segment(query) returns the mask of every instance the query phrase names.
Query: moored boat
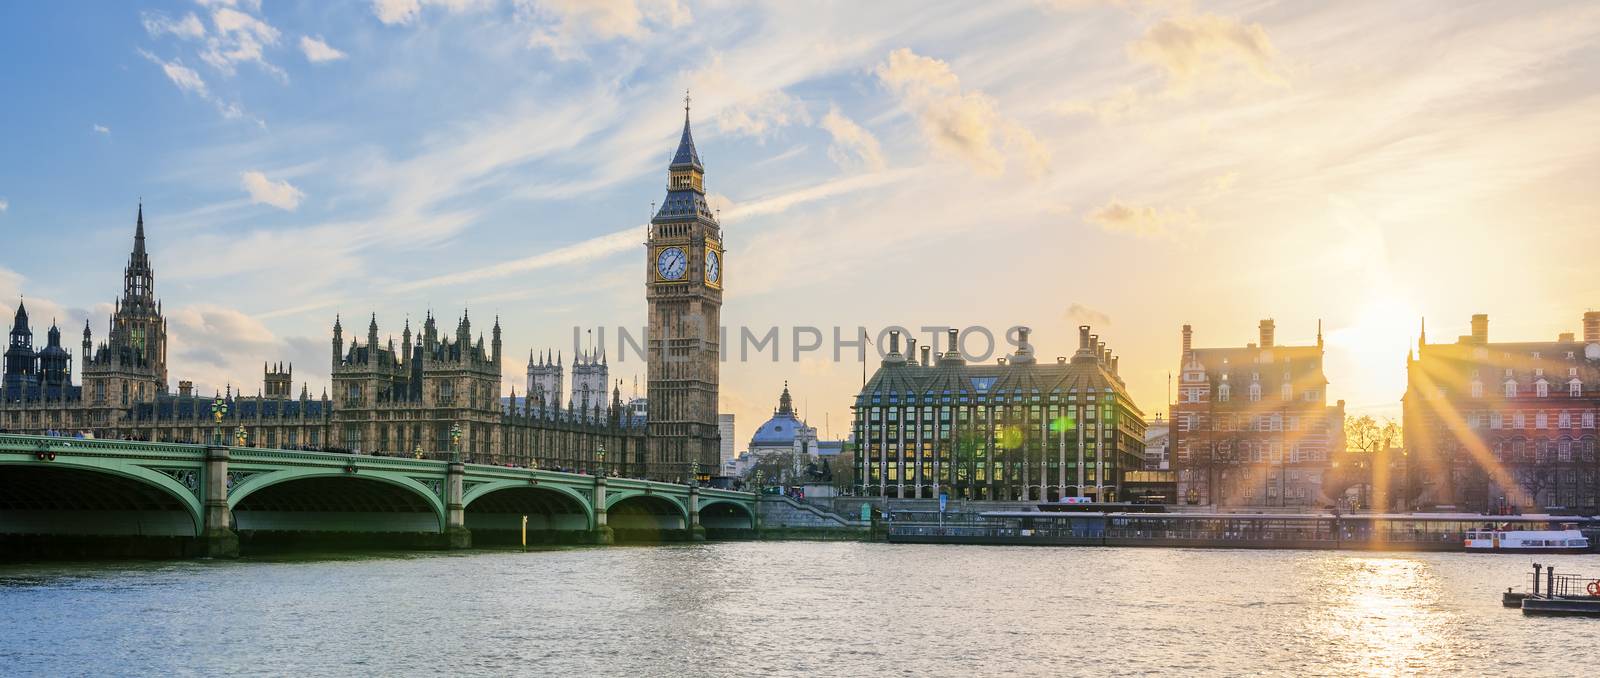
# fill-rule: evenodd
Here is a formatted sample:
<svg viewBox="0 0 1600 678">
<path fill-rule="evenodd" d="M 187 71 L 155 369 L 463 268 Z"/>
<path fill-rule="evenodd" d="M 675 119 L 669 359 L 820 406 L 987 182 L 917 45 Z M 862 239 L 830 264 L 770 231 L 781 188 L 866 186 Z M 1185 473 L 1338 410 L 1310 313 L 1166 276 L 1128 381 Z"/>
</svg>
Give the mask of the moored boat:
<svg viewBox="0 0 1600 678">
<path fill-rule="evenodd" d="M 1590 542 L 1578 529 L 1542 530 L 1512 530 L 1485 528 L 1466 531 L 1464 538 L 1464 550 L 1472 552 L 1553 553 L 1576 553 L 1590 550 Z"/>
</svg>

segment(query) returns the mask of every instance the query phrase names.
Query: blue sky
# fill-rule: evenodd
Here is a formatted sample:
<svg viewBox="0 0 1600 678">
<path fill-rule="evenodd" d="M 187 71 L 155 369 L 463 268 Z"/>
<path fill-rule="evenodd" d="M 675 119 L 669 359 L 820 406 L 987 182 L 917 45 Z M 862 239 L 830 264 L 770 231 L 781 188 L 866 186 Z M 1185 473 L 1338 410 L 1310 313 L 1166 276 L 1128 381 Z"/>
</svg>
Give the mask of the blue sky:
<svg viewBox="0 0 1600 678">
<path fill-rule="evenodd" d="M 209 2 L 0 5 L 0 234 L 0 310 L 24 293 L 34 314 L 102 332 L 142 196 L 161 296 L 172 322 L 174 377 L 257 388 L 261 361 L 292 360 L 315 392 L 327 381 L 329 327 L 336 312 L 358 327 L 375 311 L 386 336 L 429 309 L 450 322 L 465 305 L 480 325 L 500 314 L 511 353 L 505 386 L 521 388 L 526 350 L 571 347 L 571 327 L 643 323 L 643 222 L 664 193 L 665 166 L 681 129 L 683 89 L 692 88 L 696 137 L 727 236 L 727 326 L 1032 325 L 1041 354 L 1070 354 L 1075 324 L 1090 322 L 1122 356 L 1123 372 L 1144 410 L 1158 412 L 1185 321 L 1203 345 L 1244 344 L 1261 317 L 1276 317 L 1280 341 L 1310 342 L 1320 318 L 1329 334 L 1330 394 L 1364 411 L 1394 412 L 1403 386 L 1403 355 L 1423 314 L 1441 337 L 1463 332 L 1471 312 L 1490 312 L 1495 338 L 1554 338 L 1600 298 L 1587 252 L 1599 245 L 1598 9 L 1590 3 L 1305 3 L 1283 2 L 746 3 L 621 0 Z M 750 431 L 788 380 L 812 422 L 841 432 L 859 365 L 807 360 L 725 366 L 723 401 Z M 641 364 L 612 365 L 626 392 Z"/>
</svg>

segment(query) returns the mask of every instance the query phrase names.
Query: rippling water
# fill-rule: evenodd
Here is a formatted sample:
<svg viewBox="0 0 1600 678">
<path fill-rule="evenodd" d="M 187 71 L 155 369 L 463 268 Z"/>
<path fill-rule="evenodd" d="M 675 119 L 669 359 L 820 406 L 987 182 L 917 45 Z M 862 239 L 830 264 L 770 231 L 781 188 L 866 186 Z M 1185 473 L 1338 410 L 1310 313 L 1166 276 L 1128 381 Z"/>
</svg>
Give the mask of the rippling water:
<svg viewBox="0 0 1600 678">
<path fill-rule="evenodd" d="M 684 676 L 809 675 L 1381 675 L 1416 674 L 1551 676 L 1594 675 L 1600 620 L 1529 618 L 1499 605 L 1499 591 L 1524 579 L 1531 558 L 1493 555 L 951 546 L 770 542 L 349 558 L 122 564 L 0 566 L 0 675 L 159 674 L 500 674 Z M 1540 556 L 1563 571 L 1600 573 L 1600 556 Z"/>
</svg>

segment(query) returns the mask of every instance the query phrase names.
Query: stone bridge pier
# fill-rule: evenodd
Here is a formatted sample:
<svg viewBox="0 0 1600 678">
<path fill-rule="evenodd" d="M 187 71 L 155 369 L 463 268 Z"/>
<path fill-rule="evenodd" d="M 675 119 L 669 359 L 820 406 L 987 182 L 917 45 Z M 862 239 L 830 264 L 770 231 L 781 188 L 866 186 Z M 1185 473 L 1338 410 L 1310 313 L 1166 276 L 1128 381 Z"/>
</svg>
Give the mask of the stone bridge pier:
<svg viewBox="0 0 1600 678">
<path fill-rule="evenodd" d="M 208 557 L 236 558 L 239 553 L 239 539 L 231 524 L 231 512 L 228 502 L 228 473 L 229 449 L 222 447 L 207 447 L 204 458 L 204 477 L 202 485 L 204 494 L 201 542 L 202 553 Z"/>
</svg>

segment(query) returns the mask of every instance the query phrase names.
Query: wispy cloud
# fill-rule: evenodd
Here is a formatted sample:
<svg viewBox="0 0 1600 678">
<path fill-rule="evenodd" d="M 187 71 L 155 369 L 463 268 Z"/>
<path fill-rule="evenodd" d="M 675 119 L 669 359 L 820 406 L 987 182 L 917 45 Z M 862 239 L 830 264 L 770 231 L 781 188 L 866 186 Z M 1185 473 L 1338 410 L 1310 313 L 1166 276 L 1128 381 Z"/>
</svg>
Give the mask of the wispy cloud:
<svg viewBox="0 0 1600 678">
<path fill-rule="evenodd" d="M 864 165 L 868 170 L 878 171 L 886 167 L 878 139 L 868 131 L 842 114 L 835 104 L 821 121 L 821 125 L 831 136 L 834 142 L 829 148 L 829 157 L 842 167 L 847 167 L 857 163 Z"/>
<path fill-rule="evenodd" d="M 1173 235 L 1176 229 L 1194 226 L 1198 218 L 1193 209 L 1176 210 L 1145 205 L 1130 204 L 1114 200 L 1087 213 L 1085 219 L 1109 232 L 1122 233 L 1143 237 L 1167 237 Z"/>
<path fill-rule="evenodd" d="M 455 13 L 492 4 L 491 0 L 372 0 L 373 12 L 380 22 L 386 25 L 406 25 L 414 22 L 421 16 L 424 6 L 434 6 L 443 8 L 450 12 Z"/>
<path fill-rule="evenodd" d="M 143 25 L 149 35 L 156 37 L 168 34 L 184 39 L 198 39 L 204 37 L 206 33 L 203 23 L 193 12 L 187 13 L 180 19 L 175 20 L 160 12 L 143 12 L 141 16 Z"/>
<path fill-rule="evenodd" d="M 646 36 L 655 27 L 675 28 L 687 25 L 692 18 L 689 8 L 676 0 L 515 0 L 519 19 L 532 26 L 527 39 L 528 46 L 548 49 L 559 59 L 583 58 L 586 44 L 621 39 L 635 40 Z"/>
<path fill-rule="evenodd" d="M 197 94 L 203 97 L 209 97 L 209 91 L 205 82 L 197 72 L 182 64 L 181 60 L 166 61 L 147 51 L 139 50 L 140 54 L 153 63 L 159 65 L 168 79 L 182 91 Z"/>
<path fill-rule="evenodd" d="M 110 135 L 111 131 L 108 127 L 97 123 L 94 123 L 91 128 L 93 132 L 98 133 L 104 135 Z"/>
<path fill-rule="evenodd" d="M 145 50 L 139 49 L 138 53 L 151 62 L 161 67 L 164 74 L 178 89 L 186 93 L 194 94 L 204 101 L 210 102 L 225 119 L 240 119 L 248 117 L 239 103 L 226 101 L 213 93 L 199 73 L 185 65 L 179 60 L 166 61 Z M 265 123 L 257 118 L 250 118 L 263 127 Z"/>
<path fill-rule="evenodd" d="M 635 226 L 531 256 L 456 273 L 438 276 L 399 285 L 398 291 L 407 291 L 487 280 L 558 266 L 571 265 L 594 260 L 642 246 L 645 236 L 645 226 Z"/>
<path fill-rule="evenodd" d="M 984 92 L 976 90 L 963 91 L 959 79 L 944 61 L 919 55 L 905 47 L 890 52 L 887 60 L 878 66 L 875 72 L 881 81 L 898 96 L 903 106 L 917 117 L 927 140 L 940 150 L 965 160 L 981 171 L 991 174 L 1003 173 L 1007 160 L 1000 146 L 1021 156 L 1031 173 L 1038 174 L 1048 170 L 1050 155 L 1031 131 L 1001 115 L 996 101 Z"/>
<path fill-rule="evenodd" d="M 1275 62 L 1276 52 L 1263 26 L 1258 23 L 1247 24 L 1235 18 L 1208 14 L 1165 17 L 1151 27 L 1141 38 L 1130 43 L 1127 50 L 1133 58 L 1155 65 L 1165 72 L 1172 87 L 1190 88 L 1201 78 L 1226 74 L 1231 70 L 1243 70 L 1263 82 L 1275 85 L 1286 85 L 1286 79 Z"/>
<path fill-rule="evenodd" d="M 271 181 L 263 172 L 251 170 L 241 173 L 241 185 L 248 192 L 253 203 L 266 204 L 287 211 L 294 211 L 299 205 L 304 196 L 303 192 L 286 181 Z"/>
<path fill-rule="evenodd" d="M 220 7 L 212 12 L 213 33 L 206 37 L 205 46 L 200 53 L 200 59 L 228 76 L 234 74 L 236 64 L 252 62 L 283 80 L 287 81 L 287 74 L 281 69 L 265 61 L 263 51 L 267 46 L 277 45 L 281 32 L 260 18 L 237 10 L 231 7 Z"/>
<path fill-rule="evenodd" d="M 0 198 L 0 213 L 6 212 L 9 208 L 9 204 L 8 200 L 4 198 Z"/>
<path fill-rule="evenodd" d="M 327 44 L 321 35 L 313 36 L 302 36 L 299 42 L 300 47 L 307 60 L 313 63 L 323 63 L 343 59 L 347 57 L 346 53 Z"/>
<path fill-rule="evenodd" d="M 1067 322 L 1078 324 L 1087 324 L 1099 327 L 1106 327 L 1112 325 L 1112 319 L 1109 314 L 1081 303 L 1072 303 L 1064 313 Z"/>
</svg>

